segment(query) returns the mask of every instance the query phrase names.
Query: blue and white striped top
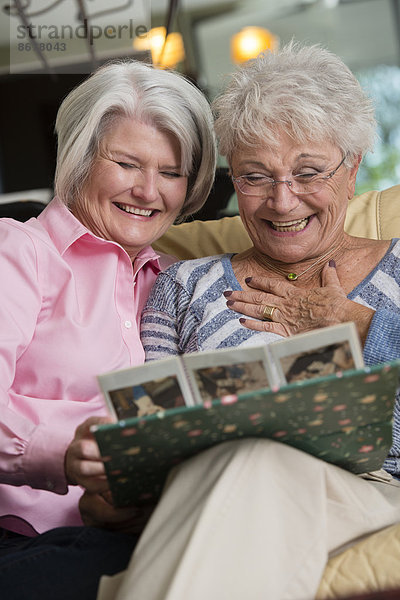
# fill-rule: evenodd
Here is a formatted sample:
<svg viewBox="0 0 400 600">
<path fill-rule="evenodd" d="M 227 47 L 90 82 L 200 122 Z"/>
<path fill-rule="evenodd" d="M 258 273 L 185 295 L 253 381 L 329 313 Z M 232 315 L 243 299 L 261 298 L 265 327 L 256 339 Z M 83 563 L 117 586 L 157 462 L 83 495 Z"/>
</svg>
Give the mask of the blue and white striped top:
<svg viewBox="0 0 400 600">
<path fill-rule="evenodd" d="M 241 315 L 227 308 L 223 291 L 242 289 L 234 274 L 231 262 L 232 254 L 227 254 L 176 263 L 159 275 L 142 315 L 141 334 L 147 360 L 165 358 L 172 355 L 230 347 L 257 345 L 264 343 L 268 344 L 280 338 L 277 334 L 252 331 L 242 326 L 239 321 Z M 364 359 L 367 366 L 400 358 L 400 240 L 393 240 L 386 254 L 374 269 L 347 297 L 352 300 L 376 310 L 364 348 Z M 392 475 L 400 476 L 400 391 L 398 391 L 394 410 L 393 445 L 384 466 Z"/>
</svg>

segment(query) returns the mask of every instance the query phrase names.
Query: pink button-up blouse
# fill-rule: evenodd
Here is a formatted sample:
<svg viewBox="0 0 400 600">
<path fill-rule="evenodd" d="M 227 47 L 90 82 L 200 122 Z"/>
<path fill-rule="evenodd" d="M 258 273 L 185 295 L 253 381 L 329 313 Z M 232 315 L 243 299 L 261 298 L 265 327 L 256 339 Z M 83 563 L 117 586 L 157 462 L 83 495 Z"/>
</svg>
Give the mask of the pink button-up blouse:
<svg viewBox="0 0 400 600">
<path fill-rule="evenodd" d="M 149 247 L 138 253 L 133 265 L 127 253 L 118 244 L 98 238 L 85 228 L 60 201 L 54 199 L 38 218 L 22 223 L 8 219 L 0 219 L 0 526 L 29 535 L 58 526 L 82 524 L 78 509 L 78 500 L 83 491 L 77 486 L 67 486 L 64 471 L 64 455 L 78 425 L 90 416 L 107 414 L 97 383 L 96 374 L 143 363 L 144 355 L 139 335 L 141 311 L 158 272 L 173 261 L 167 257 L 161 257 Z"/>
</svg>

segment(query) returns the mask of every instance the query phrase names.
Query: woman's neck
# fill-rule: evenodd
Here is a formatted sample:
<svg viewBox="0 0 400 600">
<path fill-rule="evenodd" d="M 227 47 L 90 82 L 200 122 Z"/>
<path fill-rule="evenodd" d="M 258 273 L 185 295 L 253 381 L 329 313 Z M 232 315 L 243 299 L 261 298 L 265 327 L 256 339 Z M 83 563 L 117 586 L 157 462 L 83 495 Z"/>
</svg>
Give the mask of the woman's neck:
<svg viewBox="0 0 400 600">
<path fill-rule="evenodd" d="M 318 260 L 324 251 L 312 258 L 296 263 L 287 263 L 273 259 L 260 252 L 253 247 L 233 257 L 232 262 L 235 274 L 243 289 L 247 289 L 246 278 L 250 276 L 271 277 L 280 278 L 301 288 L 319 287 L 321 283 L 321 272 L 329 260 L 334 260 L 341 286 L 348 295 L 376 266 L 385 254 L 390 246 L 390 241 L 374 240 L 363 238 L 356 238 L 345 234 L 339 245 L 332 245 L 332 253 L 313 266 L 305 273 L 293 281 L 287 280 L 287 274 L 291 272 L 300 274 Z M 282 273 L 274 271 L 274 267 L 281 269 Z"/>
<path fill-rule="evenodd" d="M 248 259 L 258 267 L 274 276 L 282 277 L 289 282 L 301 285 L 308 285 L 312 282 L 320 282 L 321 273 L 327 262 L 333 259 L 337 265 L 344 253 L 344 243 L 342 242 L 309 259 L 300 261 L 295 263 L 286 263 L 272 258 L 264 254 L 254 247 L 251 250 Z"/>
</svg>

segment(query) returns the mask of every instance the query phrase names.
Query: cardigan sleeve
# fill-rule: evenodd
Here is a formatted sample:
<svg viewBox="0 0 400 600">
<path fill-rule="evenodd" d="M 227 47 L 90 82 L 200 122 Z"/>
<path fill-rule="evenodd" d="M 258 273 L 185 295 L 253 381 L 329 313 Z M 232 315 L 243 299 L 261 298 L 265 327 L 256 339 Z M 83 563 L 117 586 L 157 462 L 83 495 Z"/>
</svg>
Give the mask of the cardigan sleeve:
<svg viewBox="0 0 400 600">
<path fill-rule="evenodd" d="M 364 361 L 368 365 L 391 361 L 400 358 L 400 319 L 399 314 L 387 309 L 379 308 L 375 313 L 370 327 L 364 349 Z M 400 478 L 400 391 L 398 388 L 395 401 L 393 416 L 393 435 L 392 446 L 383 467 L 396 478 Z"/>
<path fill-rule="evenodd" d="M 390 310 L 383 308 L 376 309 L 376 311 L 372 320 L 364 348 L 364 359 L 366 364 L 370 365 L 394 360 L 400 358 L 400 315 Z"/>
<path fill-rule="evenodd" d="M 145 351 L 146 361 L 160 359 L 183 353 L 182 347 L 184 342 L 184 331 L 185 315 L 191 299 L 184 288 L 174 277 L 175 271 L 175 265 L 165 272 L 160 273 L 153 288 L 142 314 L 141 325 L 141 339 Z"/>
</svg>

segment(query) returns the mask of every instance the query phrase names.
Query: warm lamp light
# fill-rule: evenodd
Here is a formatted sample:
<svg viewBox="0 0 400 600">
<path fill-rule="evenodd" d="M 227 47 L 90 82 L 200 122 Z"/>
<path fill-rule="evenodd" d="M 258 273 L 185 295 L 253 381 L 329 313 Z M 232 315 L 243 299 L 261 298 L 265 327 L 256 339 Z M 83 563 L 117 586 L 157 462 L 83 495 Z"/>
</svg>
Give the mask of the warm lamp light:
<svg viewBox="0 0 400 600">
<path fill-rule="evenodd" d="M 249 26 L 244 28 L 238 33 L 233 36 L 231 40 L 231 58 L 234 63 L 239 64 L 257 56 L 262 52 L 266 50 L 275 51 L 278 47 L 278 38 L 266 29 L 254 26 Z"/>
<path fill-rule="evenodd" d="M 158 27 L 150 30 L 146 36 L 134 38 L 133 47 L 136 50 L 151 50 L 152 60 L 154 65 L 160 68 L 175 68 L 177 64 L 185 58 L 185 54 L 182 36 L 180 33 L 174 32 L 169 34 L 165 43 L 166 27 Z"/>
</svg>

